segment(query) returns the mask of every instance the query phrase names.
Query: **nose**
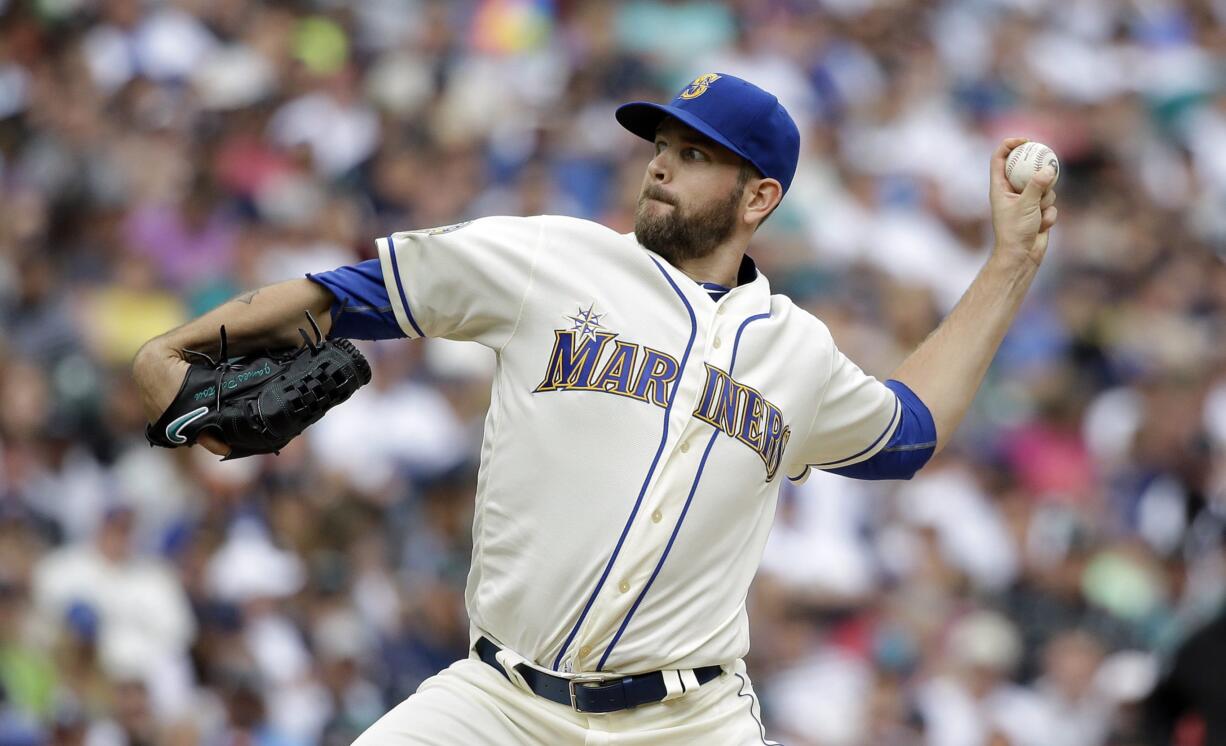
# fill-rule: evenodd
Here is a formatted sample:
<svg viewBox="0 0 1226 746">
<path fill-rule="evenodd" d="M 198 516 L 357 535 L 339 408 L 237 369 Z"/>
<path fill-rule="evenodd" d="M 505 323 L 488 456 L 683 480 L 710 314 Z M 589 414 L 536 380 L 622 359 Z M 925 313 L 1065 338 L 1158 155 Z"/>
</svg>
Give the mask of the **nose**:
<svg viewBox="0 0 1226 746">
<path fill-rule="evenodd" d="M 654 183 L 667 183 L 669 172 L 665 164 L 666 151 L 657 153 L 648 163 L 648 174 Z"/>
</svg>

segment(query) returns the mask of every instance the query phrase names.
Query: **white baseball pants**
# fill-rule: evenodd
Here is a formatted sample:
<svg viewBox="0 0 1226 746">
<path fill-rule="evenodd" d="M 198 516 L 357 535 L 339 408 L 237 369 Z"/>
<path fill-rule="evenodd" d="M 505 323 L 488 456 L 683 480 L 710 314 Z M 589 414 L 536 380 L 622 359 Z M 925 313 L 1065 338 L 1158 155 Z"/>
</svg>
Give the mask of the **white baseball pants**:
<svg viewBox="0 0 1226 746">
<path fill-rule="evenodd" d="M 776 744 L 765 736 L 758 702 L 741 660 L 726 669 L 722 675 L 677 699 L 610 714 L 585 714 L 523 690 L 476 657 L 469 657 L 423 682 L 413 695 L 382 717 L 354 742 L 354 746 L 604 746 L 769 746 Z"/>
</svg>

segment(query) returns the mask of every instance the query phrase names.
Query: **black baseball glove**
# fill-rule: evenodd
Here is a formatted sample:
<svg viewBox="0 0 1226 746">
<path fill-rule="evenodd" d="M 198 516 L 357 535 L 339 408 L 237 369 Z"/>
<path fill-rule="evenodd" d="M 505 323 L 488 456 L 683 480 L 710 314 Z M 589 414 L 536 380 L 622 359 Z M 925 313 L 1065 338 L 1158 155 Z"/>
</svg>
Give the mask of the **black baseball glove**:
<svg viewBox="0 0 1226 746">
<path fill-rule="evenodd" d="M 201 352 L 184 350 L 191 364 L 179 393 L 158 420 L 147 427 L 146 436 L 151 445 L 172 448 L 195 443 L 202 432 L 209 431 L 232 448 L 225 461 L 257 454 L 276 453 L 334 406 L 342 402 L 372 378 L 367 359 L 347 340 L 325 340 L 310 312 L 306 313 L 315 335 L 314 341 L 302 328 L 303 346 L 228 359 L 225 326 L 220 328 L 220 349 L 218 361 Z"/>
</svg>

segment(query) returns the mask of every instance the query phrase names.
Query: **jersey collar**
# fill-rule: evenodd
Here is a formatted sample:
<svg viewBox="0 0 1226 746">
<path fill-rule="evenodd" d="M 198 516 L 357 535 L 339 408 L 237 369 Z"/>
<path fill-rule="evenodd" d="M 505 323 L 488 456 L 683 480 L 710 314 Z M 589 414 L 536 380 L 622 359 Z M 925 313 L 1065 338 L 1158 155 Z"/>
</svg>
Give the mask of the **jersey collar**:
<svg viewBox="0 0 1226 746">
<path fill-rule="evenodd" d="M 725 289 L 715 283 L 699 283 L 674 266 L 662 257 L 639 245 L 642 250 L 664 268 L 696 305 L 696 309 L 702 307 L 701 303 L 709 303 L 711 308 L 716 302 L 728 306 L 728 312 L 747 316 L 770 311 L 770 287 L 766 276 L 758 270 L 754 261 L 747 255 L 743 256 L 738 273 L 736 288 Z M 718 299 L 713 298 L 709 293 L 714 287 L 726 290 Z"/>
</svg>

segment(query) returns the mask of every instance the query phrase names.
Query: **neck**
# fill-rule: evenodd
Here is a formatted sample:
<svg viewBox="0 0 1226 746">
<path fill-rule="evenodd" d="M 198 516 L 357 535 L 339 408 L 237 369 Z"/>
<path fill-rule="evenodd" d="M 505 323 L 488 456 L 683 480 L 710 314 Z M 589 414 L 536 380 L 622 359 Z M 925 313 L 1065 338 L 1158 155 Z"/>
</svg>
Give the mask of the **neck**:
<svg viewBox="0 0 1226 746">
<path fill-rule="evenodd" d="M 737 278 L 742 260 L 745 253 L 745 246 L 731 243 L 721 244 L 716 250 L 701 258 L 683 260 L 673 263 L 677 268 L 696 282 L 714 283 L 730 288 L 737 286 Z"/>
</svg>

